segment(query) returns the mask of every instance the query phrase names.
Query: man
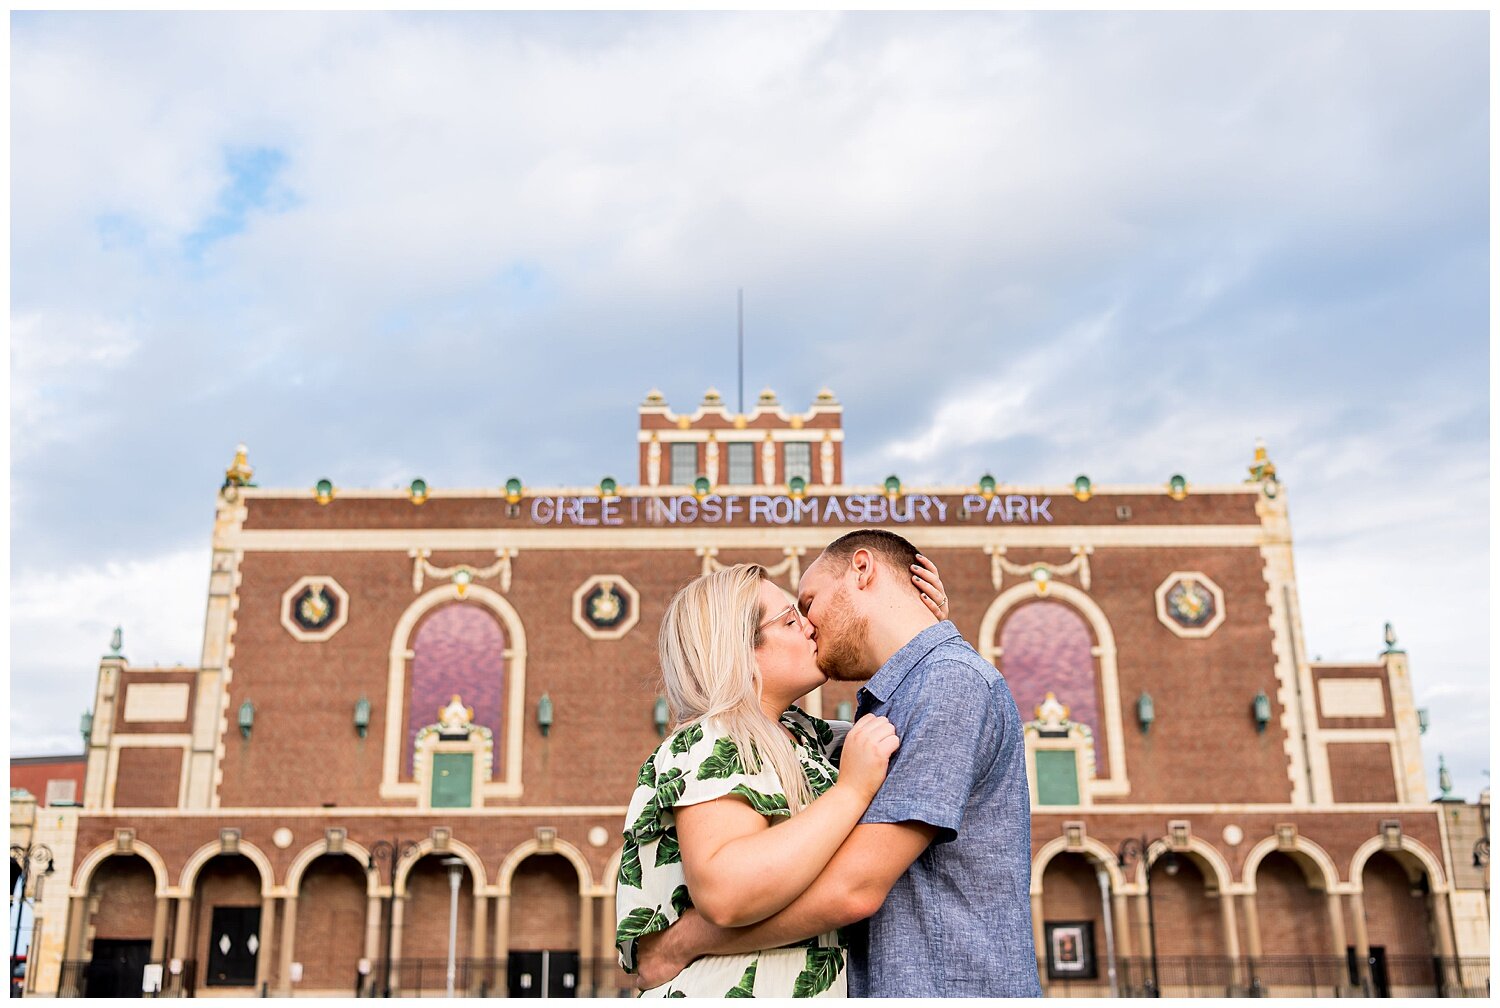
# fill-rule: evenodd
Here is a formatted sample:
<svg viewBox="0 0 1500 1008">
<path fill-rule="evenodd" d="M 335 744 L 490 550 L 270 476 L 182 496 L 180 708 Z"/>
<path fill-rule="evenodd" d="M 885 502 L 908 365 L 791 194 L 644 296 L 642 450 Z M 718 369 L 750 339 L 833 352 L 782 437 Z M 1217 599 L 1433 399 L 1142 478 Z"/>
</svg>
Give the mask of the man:
<svg viewBox="0 0 1500 1008">
<path fill-rule="evenodd" d="M 951 622 L 935 620 L 911 582 L 917 551 L 907 540 L 886 530 L 871 529 L 852 532 L 831 543 L 805 573 L 799 585 L 799 607 L 815 629 L 819 666 L 831 679 L 869 682 L 859 692 L 859 716 L 873 712 L 890 719 L 902 741 L 880 791 L 854 831 L 813 884 L 781 912 L 754 925 L 719 929 L 691 910 L 666 931 L 643 940 L 639 949 L 640 985 L 645 989 L 664 983 L 698 956 L 777 947 L 866 920 L 850 931 L 849 994 L 856 997 L 1040 996 L 1030 910 L 1030 814 L 1022 729 L 1016 705 L 1001 675 L 963 640 Z"/>
</svg>

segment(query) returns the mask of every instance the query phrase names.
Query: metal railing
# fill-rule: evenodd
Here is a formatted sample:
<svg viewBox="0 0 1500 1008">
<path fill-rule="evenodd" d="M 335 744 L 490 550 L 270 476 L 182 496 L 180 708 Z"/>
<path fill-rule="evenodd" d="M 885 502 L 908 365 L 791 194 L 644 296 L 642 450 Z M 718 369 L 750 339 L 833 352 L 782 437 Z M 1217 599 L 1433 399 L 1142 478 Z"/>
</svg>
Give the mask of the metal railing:
<svg viewBox="0 0 1500 1008">
<path fill-rule="evenodd" d="M 372 961 L 370 973 L 359 980 L 358 995 L 362 997 L 386 997 L 387 984 L 392 997 L 443 996 L 447 986 L 447 958 L 402 958 L 391 961 L 388 981 L 385 961 Z M 454 965 L 454 988 L 456 996 L 477 997 L 541 996 L 540 990 L 511 992 L 510 961 L 505 958 L 457 958 Z M 551 997 L 634 997 L 636 992 L 631 977 L 621 971 L 615 957 L 581 960 L 571 991 L 565 988 L 551 993 Z"/>
<path fill-rule="evenodd" d="M 196 985 L 196 960 L 182 960 L 180 973 L 172 974 L 169 960 L 153 964 L 162 967 L 161 991 L 148 994 L 140 991 L 138 977 L 121 978 L 118 967 L 114 962 L 85 960 L 67 960 L 62 962 L 57 997 L 106 997 L 129 996 L 152 997 L 193 997 Z M 133 986 L 133 990 L 121 990 L 122 986 Z M 123 985 L 124 978 L 136 982 Z"/>
<path fill-rule="evenodd" d="M 1154 964 L 1150 957 L 1122 957 L 1116 959 L 1116 980 L 1121 997 L 1481 997 L 1489 996 L 1489 959 L 1485 957 L 1440 957 L 1399 955 L 1372 959 L 1367 977 L 1363 979 L 1347 959 L 1333 956 L 1264 956 L 1260 957 L 1158 956 Z M 1039 973 L 1048 997 L 1097 997 L 1110 995 L 1106 962 L 1100 958 L 1097 978 L 1081 979 L 1047 978 L 1045 960 L 1039 961 Z"/>
</svg>

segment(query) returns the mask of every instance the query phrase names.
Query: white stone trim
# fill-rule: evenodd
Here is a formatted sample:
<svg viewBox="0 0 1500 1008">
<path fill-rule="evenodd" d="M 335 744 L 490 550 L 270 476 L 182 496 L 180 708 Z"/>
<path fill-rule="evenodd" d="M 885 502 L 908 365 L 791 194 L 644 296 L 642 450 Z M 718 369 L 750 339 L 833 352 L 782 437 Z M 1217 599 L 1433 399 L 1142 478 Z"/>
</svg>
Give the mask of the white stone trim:
<svg viewBox="0 0 1500 1008">
<path fill-rule="evenodd" d="M 489 885 L 482 860 L 472 847 L 456 839 L 449 837 L 446 851 L 436 852 L 433 838 L 429 836 L 417 842 L 409 852 L 398 860 L 393 875 L 393 882 L 396 898 L 403 898 L 408 895 L 406 882 L 411 871 L 423 857 L 441 852 L 444 856 L 456 856 L 463 860 L 471 872 L 474 895 L 486 897 L 496 895 Z"/>
<path fill-rule="evenodd" d="M 824 440 L 823 435 L 827 433 L 832 441 L 840 443 L 844 441 L 843 429 L 805 426 L 798 428 L 747 428 L 678 428 L 642 430 L 638 432 L 638 444 L 650 443 L 654 434 L 660 443 L 705 443 L 710 433 L 719 444 L 738 443 L 761 443 L 767 440 L 767 434 L 775 443 L 804 442 L 816 444 Z M 667 487 L 674 484 L 660 484 Z"/>
<path fill-rule="evenodd" d="M 120 852 L 113 838 L 92 849 L 78 864 L 73 872 L 73 881 L 69 891 L 69 897 L 88 897 L 93 874 L 109 858 L 114 856 L 125 857 L 137 854 L 151 866 L 156 881 L 155 892 L 157 896 L 168 895 L 170 891 L 170 879 L 164 858 L 149 844 L 136 837 L 129 852 Z"/>
<path fill-rule="evenodd" d="M 1034 896 L 1043 894 L 1042 882 L 1045 871 L 1051 860 L 1061 853 L 1082 853 L 1090 856 L 1090 860 L 1105 867 L 1110 879 L 1111 893 L 1122 892 L 1128 884 L 1118 864 L 1117 855 L 1096 838 L 1086 835 L 1081 847 L 1068 847 L 1066 836 L 1056 837 L 1041 846 L 1031 861 L 1030 894 Z"/>
<path fill-rule="evenodd" d="M 406 670 L 412 654 L 410 643 L 417 623 L 424 614 L 442 604 L 458 600 L 482 605 L 494 614 L 505 632 L 508 681 L 503 746 L 504 758 L 503 777 L 483 782 L 480 793 L 483 798 L 517 798 L 522 794 L 521 770 L 525 723 L 525 679 L 527 650 L 524 625 L 506 597 L 484 586 L 471 584 L 462 596 L 452 583 L 431 589 L 413 600 L 399 620 L 391 637 L 382 772 L 379 796 L 388 799 L 404 798 L 420 804 L 422 791 L 419 782 L 400 780 L 400 766 L 404 740 Z M 443 809 L 443 814 L 457 810 Z"/>
<path fill-rule="evenodd" d="M 1306 651 L 1297 602 L 1289 530 L 1282 541 L 1262 545 L 1261 550 L 1274 661 L 1274 671 L 1278 685 L 1274 700 L 1280 712 L 1292 804 L 1332 804 L 1332 786 L 1325 755 L 1317 741 L 1317 721 L 1311 672 L 1305 661 Z M 1267 519 L 1276 521 L 1273 531 L 1285 524 L 1285 493 L 1275 502 L 1264 499 L 1257 505 Z"/>
<path fill-rule="evenodd" d="M 1326 719 L 1339 718 L 1382 719 L 1387 716 L 1388 711 L 1385 701 L 1385 691 L 1382 678 L 1323 677 L 1316 680 L 1317 694 L 1321 718 Z"/>
<path fill-rule="evenodd" d="M 1113 484 L 1102 488 L 1096 484 L 1091 489 L 1092 498 L 1114 496 L 1168 496 L 1162 484 Z M 244 487 L 239 490 L 242 500 L 271 499 L 312 500 L 311 490 L 300 488 Z M 467 488 L 429 488 L 429 501 L 438 496 L 453 499 L 507 498 L 504 486 Z M 998 484 L 995 492 L 1073 498 L 1074 486 L 1068 483 L 1052 485 L 1020 485 Z M 1230 483 L 1190 487 L 1192 496 L 1217 495 L 1243 495 L 1264 498 L 1258 485 Z M 338 488 L 338 498 L 409 500 L 409 489 Z M 926 484 L 903 487 L 903 492 L 939 495 L 959 495 L 979 492 L 975 484 Z M 524 488 L 523 496 L 578 496 L 598 493 L 597 485 Z M 826 487 L 827 494 L 885 493 L 883 485 L 839 484 Z M 661 487 L 628 485 L 618 484 L 616 496 L 662 496 Z M 813 440 L 821 440 L 824 428 L 804 428 L 803 432 L 818 434 Z M 747 440 L 762 442 L 766 432 L 763 428 Z M 714 431 L 721 443 L 727 441 L 727 431 Z M 842 439 L 835 429 L 827 429 L 837 441 Z M 826 489 L 819 484 L 820 497 Z M 653 432 L 665 436 L 667 430 Z M 1280 503 L 1284 494 L 1275 503 Z"/>
<path fill-rule="evenodd" d="M 1129 781 L 1126 765 L 1115 640 L 1108 619 L 1095 601 L 1085 592 L 1061 582 L 1051 582 L 1046 597 L 1072 606 L 1092 629 L 1097 642 L 1094 648 L 1100 687 L 1100 715 L 1104 722 L 1110 769 L 1109 777 L 1094 779 L 1088 789 L 1090 798 L 1121 797 L 1129 794 Z M 987 610 L 981 622 L 978 638 L 978 651 L 992 665 L 1000 653 L 997 637 L 1002 619 L 1010 609 L 1038 597 L 1034 584 L 1022 582 L 999 594 Z"/>
<path fill-rule="evenodd" d="M 282 626 L 294 639 L 304 642 L 321 642 L 330 639 L 347 623 L 349 608 L 349 593 L 330 575 L 309 575 L 300 578 L 282 594 L 280 605 L 280 621 Z M 326 588 L 338 598 L 338 610 L 333 620 L 321 630 L 307 631 L 298 624 L 290 611 L 293 600 L 304 589 L 315 584 Z"/>
<path fill-rule="evenodd" d="M 1369 859 L 1375 854 L 1381 852 L 1389 853 L 1401 860 L 1401 853 L 1414 858 L 1427 874 L 1429 885 L 1433 893 L 1448 893 L 1450 886 L 1439 859 L 1422 843 L 1406 834 L 1403 829 L 1401 836 L 1401 846 L 1399 851 L 1385 851 L 1384 837 L 1376 836 L 1370 838 L 1359 847 L 1351 859 L 1349 874 L 1351 884 L 1358 887 L 1356 891 L 1363 891 L 1363 872 Z"/>
<path fill-rule="evenodd" d="M 184 734 L 114 734 L 109 744 L 102 801 L 103 808 L 115 809 L 115 791 L 118 779 L 118 765 L 121 750 L 127 748 L 180 748 L 183 754 L 179 771 L 178 794 L 176 804 L 179 808 L 185 805 L 190 767 L 192 735 Z"/>
<path fill-rule="evenodd" d="M 1133 883 L 1144 890 L 1145 880 L 1144 866 L 1148 863 L 1153 864 L 1168 852 L 1181 856 L 1189 856 L 1200 869 L 1206 867 L 1211 870 L 1205 873 L 1205 886 L 1208 891 L 1220 893 L 1233 890 L 1232 871 L 1221 852 L 1197 835 L 1189 835 L 1187 845 L 1174 848 L 1160 839 L 1152 841 L 1146 858 L 1136 861 Z"/>
<path fill-rule="evenodd" d="M 459 529 L 252 530 L 238 533 L 237 544 L 244 552 L 401 552 L 426 549 L 436 551 L 491 551 L 508 545 L 514 548 L 599 551 L 603 549 L 692 550 L 699 548 L 741 549 L 788 546 L 819 550 L 856 526 L 811 524 L 735 526 L 713 524 L 662 526 L 643 525 L 584 528 L 539 526 L 498 530 L 481 528 Z M 1108 526 L 954 523 L 944 524 L 886 523 L 881 526 L 900 530 L 926 548 L 976 548 L 999 543 L 1011 548 L 1070 548 L 1081 543 L 1098 548 L 1160 546 L 1261 548 L 1275 542 L 1257 525 L 1204 526 L 1130 525 Z"/>
<path fill-rule="evenodd" d="M 1279 852 L 1294 855 L 1294 859 L 1300 862 L 1304 859 L 1314 865 L 1322 876 L 1322 890 L 1328 892 L 1336 892 L 1341 883 L 1335 862 L 1325 849 L 1299 832 L 1295 839 L 1293 850 L 1287 851 L 1280 847 L 1278 838 L 1274 834 L 1264 838 L 1255 844 L 1247 854 L 1241 869 L 1241 877 L 1245 892 L 1255 892 L 1258 887 L 1256 876 L 1260 865 L 1270 854 Z M 1301 864 L 1302 869 L 1306 872 L 1306 864 Z"/>
<path fill-rule="evenodd" d="M 571 610 L 573 623 L 590 639 L 605 641 L 620 640 L 639 622 L 640 606 L 639 593 L 629 581 L 619 574 L 600 574 L 589 577 L 573 592 Z M 629 604 L 629 612 L 622 622 L 611 628 L 602 630 L 594 626 L 581 612 L 584 599 L 596 586 L 609 581 L 626 596 Z"/>
<path fill-rule="evenodd" d="M 215 857 L 223 854 L 221 841 L 217 838 L 199 847 L 188 859 L 179 876 L 179 892 L 195 896 L 196 879 L 203 867 Z M 265 854 L 252 843 L 241 837 L 234 853 L 245 856 L 255 865 L 261 877 L 261 897 L 270 897 L 278 895 L 272 864 Z"/>
<path fill-rule="evenodd" d="M 500 896 L 510 896 L 513 874 L 528 857 L 539 854 L 544 855 L 557 854 L 569 861 L 575 869 L 578 880 L 578 891 L 581 896 L 592 896 L 595 886 L 587 860 L 577 847 L 561 838 L 554 838 L 549 849 L 544 849 L 539 840 L 532 838 L 522 843 L 508 853 L 497 871 L 496 894 Z"/>
<path fill-rule="evenodd" d="M 1159 621 L 1171 632 L 1180 638 L 1197 639 L 1210 637 L 1225 620 L 1226 614 L 1224 594 L 1216 582 L 1200 571 L 1174 571 L 1158 585 L 1155 591 L 1156 613 Z M 1171 617 L 1167 610 L 1166 595 L 1174 583 L 1186 579 L 1190 579 L 1205 586 L 1213 597 L 1215 605 L 1215 614 L 1204 626 L 1195 628 L 1184 627 Z"/>
<path fill-rule="evenodd" d="M 289 896 L 299 896 L 302 877 L 315 860 L 329 853 L 326 835 L 304 848 L 289 865 L 283 887 Z M 350 856 L 367 874 L 367 896 L 379 896 L 381 888 L 378 873 L 369 871 L 371 856 L 367 849 L 355 841 L 345 838 L 343 852 L 333 852 L 336 856 Z"/>
</svg>

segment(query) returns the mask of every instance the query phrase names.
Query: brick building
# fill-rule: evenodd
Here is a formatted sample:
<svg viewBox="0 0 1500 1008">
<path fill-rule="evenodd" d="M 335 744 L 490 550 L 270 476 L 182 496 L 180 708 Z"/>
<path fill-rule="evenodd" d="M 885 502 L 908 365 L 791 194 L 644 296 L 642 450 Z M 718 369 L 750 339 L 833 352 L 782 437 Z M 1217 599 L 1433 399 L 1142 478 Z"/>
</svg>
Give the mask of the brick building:
<svg viewBox="0 0 1500 1008">
<path fill-rule="evenodd" d="M 1303 647 L 1286 493 L 1261 449 L 1244 484 L 1196 487 L 1177 476 L 1159 486 L 1053 486 L 844 484 L 841 405 L 825 390 L 805 413 L 787 412 L 768 390 L 748 415 L 731 413 L 712 389 L 694 413 L 678 415 L 654 392 L 639 406 L 639 484 L 455 490 L 260 489 L 241 450 L 218 495 L 203 651 L 195 668 L 137 668 L 116 652 L 100 663 L 82 809 L 62 811 L 64 885 L 52 886 L 36 989 L 102 993 L 154 984 L 208 994 L 418 993 L 445 987 L 450 907 L 457 892 L 457 988 L 474 993 L 614 993 L 626 982 L 612 963 L 614 877 L 634 770 L 668 727 L 655 670 L 655 629 L 668 598 L 688 578 L 726 563 L 758 561 L 788 590 L 820 547 L 849 528 L 879 524 L 904 533 L 940 565 L 958 628 L 1005 673 L 1027 725 L 1033 808 L 1033 906 L 1043 981 L 1050 993 L 1168 992 L 1462 993 L 1485 970 L 1489 932 L 1484 893 L 1458 889 L 1446 817 L 1427 799 L 1408 661 L 1394 639 L 1368 664 L 1310 662 Z M 854 688 L 832 682 L 805 700 L 814 714 L 848 717 Z"/>
</svg>

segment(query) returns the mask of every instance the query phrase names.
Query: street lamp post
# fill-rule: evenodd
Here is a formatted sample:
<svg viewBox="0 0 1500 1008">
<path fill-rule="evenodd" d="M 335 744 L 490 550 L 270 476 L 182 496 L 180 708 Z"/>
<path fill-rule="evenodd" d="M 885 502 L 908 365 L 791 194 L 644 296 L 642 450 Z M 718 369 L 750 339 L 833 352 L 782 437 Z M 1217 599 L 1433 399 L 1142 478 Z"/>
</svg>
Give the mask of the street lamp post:
<svg viewBox="0 0 1500 1008">
<path fill-rule="evenodd" d="M 16 906 L 12 956 L 12 963 L 18 954 L 22 912 L 26 903 L 26 892 L 33 864 L 40 866 L 44 861 L 46 866 L 42 873 L 44 877 L 55 874 L 53 852 L 45 844 L 29 844 L 25 846 L 10 845 L 10 853 L 13 863 L 20 863 L 19 896 L 13 889 L 12 898 Z"/>
<path fill-rule="evenodd" d="M 1151 947 L 1151 967 L 1150 996 L 1161 997 L 1160 988 L 1157 940 L 1154 922 L 1154 907 L 1150 878 L 1152 864 L 1149 853 L 1152 842 L 1144 837 L 1139 838 L 1129 837 L 1122 841 L 1117 852 L 1118 865 L 1125 870 L 1132 861 L 1143 864 L 1148 912 L 1148 928 Z M 1175 875 L 1178 869 L 1174 852 L 1168 850 L 1165 855 L 1167 859 L 1164 869 L 1169 875 Z"/>
<path fill-rule="evenodd" d="M 387 862 L 389 871 L 390 889 L 386 899 L 386 914 L 383 963 L 382 996 L 389 998 L 392 994 L 391 980 L 395 889 L 394 871 L 396 864 L 416 850 L 418 846 L 417 842 L 397 839 L 392 841 L 378 840 L 370 846 L 370 860 L 366 871 L 378 872 L 377 862 L 383 859 Z"/>
<path fill-rule="evenodd" d="M 446 994 L 449 999 L 455 996 L 456 953 L 458 898 L 465 862 L 459 857 L 450 857 L 443 860 L 442 864 L 447 868 L 450 882 L 450 909 L 446 979 Z"/>
</svg>

